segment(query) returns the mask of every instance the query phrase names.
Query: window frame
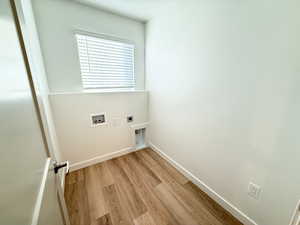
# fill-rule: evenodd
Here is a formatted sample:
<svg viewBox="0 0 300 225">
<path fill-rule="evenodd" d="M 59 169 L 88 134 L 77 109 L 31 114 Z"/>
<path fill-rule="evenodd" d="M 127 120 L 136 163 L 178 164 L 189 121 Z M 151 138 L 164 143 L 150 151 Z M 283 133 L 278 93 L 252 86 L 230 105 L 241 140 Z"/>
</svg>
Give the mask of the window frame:
<svg viewBox="0 0 300 225">
<path fill-rule="evenodd" d="M 128 91 L 126 90 L 132 91 L 136 90 L 137 84 L 136 76 L 135 72 L 136 54 L 136 46 L 135 42 L 130 40 L 110 35 L 102 33 L 95 33 L 87 31 L 74 29 L 72 33 L 74 40 L 75 44 L 75 48 L 77 52 L 77 62 L 79 71 L 82 90 L 85 92 L 96 91 Z M 115 87 L 111 87 L 107 86 L 108 87 L 103 87 L 85 88 L 83 84 L 82 77 L 80 60 L 79 49 L 76 35 L 78 34 L 79 35 L 83 35 L 92 37 L 97 38 L 104 39 L 106 40 L 119 42 L 132 45 L 133 47 L 133 57 L 132 68 L 133 76 L 134 86 Z"/>
</svg>

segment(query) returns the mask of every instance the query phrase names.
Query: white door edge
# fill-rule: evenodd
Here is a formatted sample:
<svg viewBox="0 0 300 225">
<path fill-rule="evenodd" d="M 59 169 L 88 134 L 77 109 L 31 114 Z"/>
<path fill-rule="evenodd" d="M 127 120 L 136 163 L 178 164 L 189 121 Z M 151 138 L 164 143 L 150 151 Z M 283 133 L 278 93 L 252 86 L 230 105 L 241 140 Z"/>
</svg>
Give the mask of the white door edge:
<svg viewBox="0 0 300 225">
<path fill-rule="evenodd" d="M 37 198 L 34 209 L 32 219 L 31 225 L 38 225 L 38 221 L 41 208 L 44 192 L 48 175 L 48 170 L 49 172 L 51 162 L 51 158 L 47 158 L 44 169 L 43 173 L 42 180 L 37 197 Z"/>
</svg>

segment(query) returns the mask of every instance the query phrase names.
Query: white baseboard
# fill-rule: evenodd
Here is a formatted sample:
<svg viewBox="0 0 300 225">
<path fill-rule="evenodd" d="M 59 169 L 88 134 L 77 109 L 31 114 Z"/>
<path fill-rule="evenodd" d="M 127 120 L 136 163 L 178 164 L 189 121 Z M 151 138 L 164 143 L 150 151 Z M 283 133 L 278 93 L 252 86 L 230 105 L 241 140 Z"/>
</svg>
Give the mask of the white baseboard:
<svg viewBox="0 0 300 225">
<path fill-rule="evenodd" d="M 130 147 L 117 151 L 103 155 L 97 156 L 93 158 L 79 162 L 75 163 L 70 165 L 70 172 L 83 168 L 99 163 L 107 160 L 111 159 L 127 154 L 131 152 L 136 151 L 136 149 L 132 147 Z"/>
<path fill-rule="evenodd" d="M 196 185 L 213 199 L 225 209 L 229 212 L 241 222 L 246 225 L 258 225 L 255 221 L 250 218 L 244 213 L 225 199 L 202 181 L 185 168 L 170 157 L 167 155 L 161 150 L 159 148 L 149 141 L 148 143 L 150 148 L 151 148 L 169 162 L 183 174 L 192 182 Z"/>
<path fill-rule="evenodd" d="M 140 150 L 144 149 L 148 147 L 148 145 L 144 144 L 143 145 L 137 146 L 135 150 L 137 151 Z"/>
</svg>

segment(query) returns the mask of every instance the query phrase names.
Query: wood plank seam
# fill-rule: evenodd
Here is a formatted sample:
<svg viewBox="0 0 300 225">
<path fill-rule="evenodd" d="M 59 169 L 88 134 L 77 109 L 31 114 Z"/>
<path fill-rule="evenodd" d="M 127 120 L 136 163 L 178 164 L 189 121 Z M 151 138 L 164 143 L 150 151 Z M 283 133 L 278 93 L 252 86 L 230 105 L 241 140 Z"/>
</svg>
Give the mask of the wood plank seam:
<svg viewBox="0 0 300 225">
<path fill-rule="evenodd" d="M 243 225 L 239 221 L 209 197 L 168 162 L 151 149 L 146 149 L 135 152 L 82 169 L 70 173 L 66 178 L 66 188 L 65 195 L 68 209 L 72 225 Z"/>
</svg>

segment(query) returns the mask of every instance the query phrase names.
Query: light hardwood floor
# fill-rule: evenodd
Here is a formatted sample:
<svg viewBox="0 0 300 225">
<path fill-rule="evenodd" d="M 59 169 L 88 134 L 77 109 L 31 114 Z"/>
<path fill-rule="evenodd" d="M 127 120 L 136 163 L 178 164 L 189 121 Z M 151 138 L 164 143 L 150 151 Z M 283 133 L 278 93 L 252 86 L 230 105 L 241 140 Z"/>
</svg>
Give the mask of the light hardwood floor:
<svg viewBox="0 0 300 225">
<path fill-rule="evenodd" d="M 66 178 L 66 186 L 65 195 L 72 225 L 243 225 L 209 197 L 167 162 L 151 149 L 145 149 L 121 157 L 103 162 L 96 165 L 72 172 Z"/>
</svg>

